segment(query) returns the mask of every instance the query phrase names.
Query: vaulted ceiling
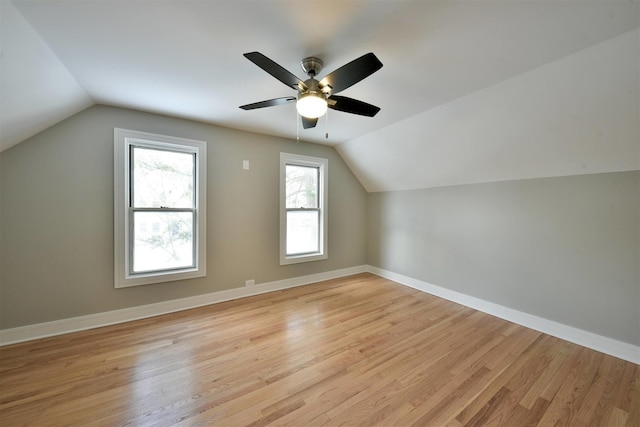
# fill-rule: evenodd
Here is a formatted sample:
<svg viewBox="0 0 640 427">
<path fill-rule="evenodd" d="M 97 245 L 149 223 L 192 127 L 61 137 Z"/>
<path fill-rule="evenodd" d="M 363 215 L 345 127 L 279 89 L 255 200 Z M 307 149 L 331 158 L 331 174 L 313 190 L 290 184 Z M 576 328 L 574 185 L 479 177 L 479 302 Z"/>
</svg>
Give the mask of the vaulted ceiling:
<svg viewBox="0 0 640 427">
<path fill-rule="evenodd" d="M 640 11 L 638 0 L 473 1 L 379 0 L 362 1 L 234 0 L 191 1 L 95 0 L 2 0 L 2 49 L 0 146 L 3 150 L 94 104 L 119 106 L 187 118 L 260 133 L 302 140 L 335 146 L 369 191 L 400 189 L 545 176 L 637 169 L 640 159 L 638 152 L 639 41 Z M 383 69 L 341 93 L 383 108 L 374 119 L 333 111 L 312 130 L 298 130 L 294 104 L 249 111 L 238 109 L 241 104 L 296 94 L 243 57 L 243 53 L 258 50 L 301 78 L 300 59 L 315 55 L 324 61 L 323 75 L 368 52 L 374 52 L 384 65 Z M 576 133 L 563 128 L 589 127 L 604 112 L 604 123 Z M 599 80 L 615 79 L 610 88 Z M 566 118 L 556 130 L 552 122 Z"/>
</svg>

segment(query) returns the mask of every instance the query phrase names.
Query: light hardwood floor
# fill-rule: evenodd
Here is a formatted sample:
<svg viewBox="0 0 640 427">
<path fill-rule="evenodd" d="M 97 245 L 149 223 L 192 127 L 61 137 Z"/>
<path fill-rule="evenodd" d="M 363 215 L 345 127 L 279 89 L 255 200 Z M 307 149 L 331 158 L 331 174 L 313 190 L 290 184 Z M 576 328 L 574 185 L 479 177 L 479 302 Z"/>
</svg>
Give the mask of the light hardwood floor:
<svg viewBox="0 0 640 427">
<path fill-rule="evenodd" d="M 635 365 L 472 310 L 369 274 L 363 274 L 163 316 L 0 348 L 0 426 L 92 425 L 101 426 L 132 425 L 205 425 L 238 426 L 279 425 L 310 426 L 321 425 L 456 426 L 499 425 L 503 426 L 562 425 L 640 426 L 640 366 Z"/>
</svg>

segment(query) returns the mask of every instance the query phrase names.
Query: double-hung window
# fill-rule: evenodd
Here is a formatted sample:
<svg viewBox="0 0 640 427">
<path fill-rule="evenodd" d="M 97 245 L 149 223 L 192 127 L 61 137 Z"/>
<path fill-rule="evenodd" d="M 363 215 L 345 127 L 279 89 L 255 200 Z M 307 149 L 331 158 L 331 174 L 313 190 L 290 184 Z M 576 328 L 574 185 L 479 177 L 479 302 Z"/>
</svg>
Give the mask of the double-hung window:
<svg viewBox="0 0 640 427">
<path fill-rule="evenodd" d="M 124 287 L 199 277 L 206 275 L 205 199 L 206 195 L 206 146 L 205 142 L 119 129 L 114 129 L 115 161 L 115 287 Z"/>
<path fill-rule="evenodd" d="M 281 153 L 280 162 L 280 265 L 319 260 L 327 258 L 327 178 L 328 160 L 320 158 L 285 153 Z"/>
</svg>

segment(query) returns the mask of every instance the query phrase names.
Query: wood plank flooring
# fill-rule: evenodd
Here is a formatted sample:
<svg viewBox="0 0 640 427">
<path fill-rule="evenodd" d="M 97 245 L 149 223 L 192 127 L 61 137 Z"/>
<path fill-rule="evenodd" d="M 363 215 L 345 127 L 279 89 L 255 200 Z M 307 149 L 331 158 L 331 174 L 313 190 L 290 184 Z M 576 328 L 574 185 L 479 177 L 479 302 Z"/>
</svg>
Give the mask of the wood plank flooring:
<svg viewBox="0 0 640 427">
<path fill-rule="evenodd" d="M 550 426 L 559 425 L 640 426 L 640 366 L 593 351 L 420 292 L 373 275 L 363 274 L 148 319 L 0 348 L 0 426 L 96 425 L 179 426 L 211 425 L 234 426 L 288 425 L 292 426 L 349 425 L 378 426 Z"/>
</svg>

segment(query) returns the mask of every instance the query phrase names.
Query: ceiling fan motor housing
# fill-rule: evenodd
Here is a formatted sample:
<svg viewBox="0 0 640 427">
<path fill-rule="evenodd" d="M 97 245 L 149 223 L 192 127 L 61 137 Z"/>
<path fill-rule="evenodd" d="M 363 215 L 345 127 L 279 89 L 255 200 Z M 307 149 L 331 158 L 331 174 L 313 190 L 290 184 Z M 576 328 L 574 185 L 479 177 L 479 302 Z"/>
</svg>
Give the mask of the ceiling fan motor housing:
<svg viewBox="0 0 640 427">
<path fill-rule="evenodd" d="M 301 68 L 311 77 L 304 82 L 304 86 L 299 86 L 299 94 L 314 94 L 325 99 L 329 94 L 331 90 L 330 86 L 321 87 L 319 81 L 314 79 L 323 68 L 323 61 L 316 57 L 307 57 L 301 61 Z"/>
<path fill-rule="evenodd" d="M 317 76 L 322 69 L 324 64 L 322 60 L 316 57 L 306 57 L 301 62 L 301 66 L 305 73 L 311 77 Z"/>
</svg>

